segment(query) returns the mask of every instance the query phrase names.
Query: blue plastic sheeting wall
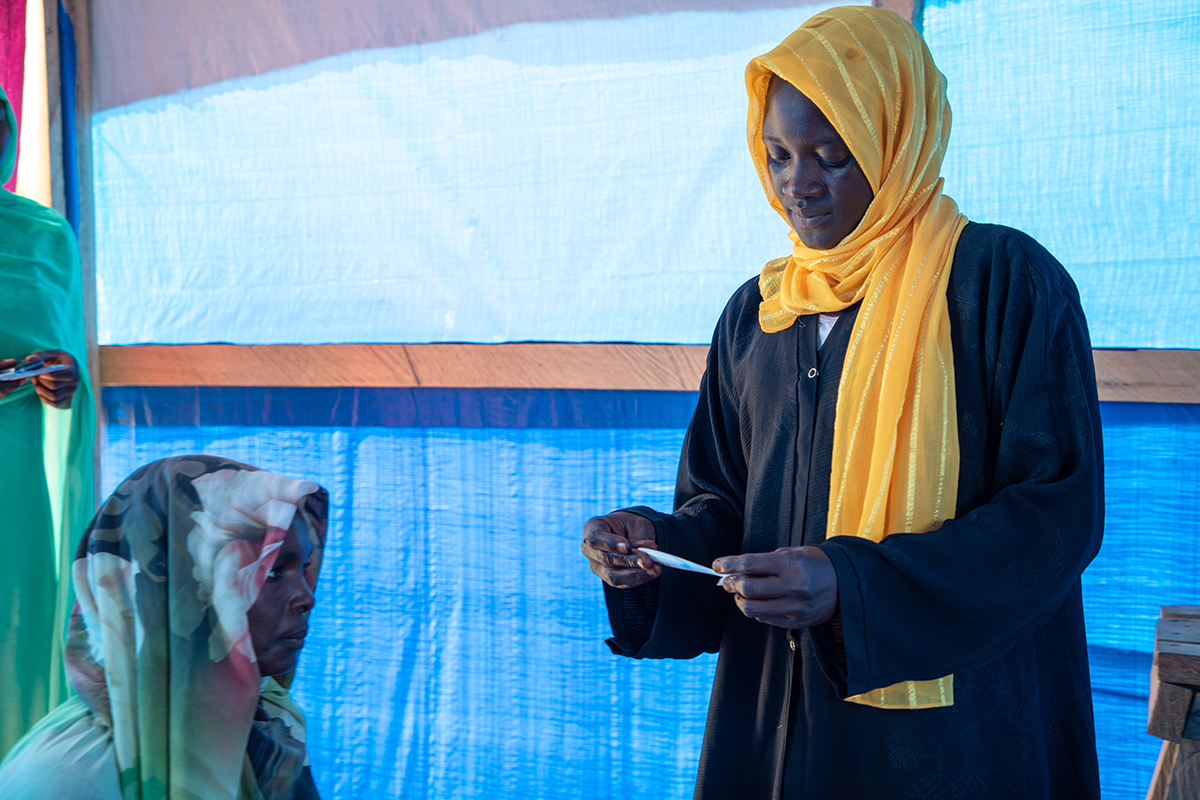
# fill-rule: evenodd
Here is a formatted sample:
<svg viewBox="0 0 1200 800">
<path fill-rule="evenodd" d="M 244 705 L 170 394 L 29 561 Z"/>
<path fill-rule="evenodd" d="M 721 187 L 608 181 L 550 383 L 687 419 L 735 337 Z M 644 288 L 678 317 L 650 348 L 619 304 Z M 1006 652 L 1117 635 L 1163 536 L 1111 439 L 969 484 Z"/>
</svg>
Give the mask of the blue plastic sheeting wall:
<svg viewBox="0 0 1200 800">
<path fill-rule="evenodd" d="M 599 584 L 578 552 L 579 525 L 589 516 L 633 503 L 669 507 L 678 453 L 695 394 L 538 391 L 193 389 L 108 388 L 102 396 L 107 420 L 103 484 L 106 492 L 136 466 L 157 458 L 195 451 L 214 452 L 326 485 L 334 502 L 328 556 L 297 688 L 308 714 L 314 767 L 326 798 L 411 797 L 691 797 L 714 661 L 637 662 L 612 656 L 602 641 L 609 634 Z M 1083 577 L 1102 778 L 1106 800 L 1142 800 L 1160 742 L 1145 733 L 1150 656 L 1159 605 L 1200 603 L 1200 406 L 1103 404 L 1107 481 L 1106 542 Z"/>
<path fill-rule="evenodd" d="M 228 342 L 239 343 L 580 341 L 707 342 L 726 299 L 767 261 L 791 251 L 785 223 L 769 208 L 746 148 L 744 66 L 823 6 L 737 12 L 692 12 L 552 23 L 529 23 L 437 43 L 354 52 L 259 76 L 242 78 L 104 111 L 93 116 L 99 339 L 102 344 Z"/>
<path fill-rule="evenodd" d="M 1084 574 L 1085 610 L 1088 627 L 1097 733 L 1101 746 L 1102 779 L 1105 798 L 1143 799 L 1161 741 L 1145 734 L 1150 669 L 1155 627 L 1161 605 L 1200 604 L 1200 405 L 1106 403 L 1101 406 L 1104 427 L 1106 475 L 1106 522 L 1104 543 L 1095 561 Z"/>
<path fill-rule="evenodd" d="M 947 191 L 970 218 L 1011 225 L 1030 233 L 1062 261 L 1078 284 L 1095 347 L 1200 347 L 1200 281 L 1200 227 L 1194 223 L 1200 204 L 1200 181 L 1194 180 L 1200 149 L 1194 122 L 1200 117 L 1200 82 L 1196 76 L 1196 54 L 1200 41 L 1200 4 L 1193 0 L 925 0 L 923 33 L 947 81 L 954 121 L 944 173 Z M 1149 298 L 1153 313 L 1127 299 L 1132 295 Z"/>
<path fill-rule="evenodd" d="M 749 58 L 772 47 L 820 6 L 732 13 L 694 12 L 556 23 L 529 23 L 428 45 L 363 51 L 106 110 L 93 116 L 100 343 L 546 341 L 706 342 L 725 299 L 766 261 L 789 251 L 785 225 L 766 203 L 745 147 L 743 69 Z M 1095 345 L 1105 347 L 1200 347 L 1200 285 L 1193 278 L 1200 259 L 1200 182 L 1191 179 L 1200 157 L 1200 83 L 1194 75 L 1200 4 L 1186 0 L 928 0 L 923 25 L 937 62 L 948 78 L 955 123 L 945 170 L 948 192 L 971 218 L 1027 229 L 1061 259 L 1079 284 Z"/>
<path fill-rule="evenodd" d="M 600 586 L 579 551 L 579 529 L 587 517 L 638 502 L 669 506 L 683 429 L 696 397 L 687 393 L 646 393 L 642 397 L 604 392 L 393 392 L 394 414 L 380 393 L 363 390 L 107 390 L 103 487 L 108 493 L 135 465 L 179 452 L 215 452 L 288 475 L 317 480 L 331 492 L 332 521 L 311 632 L 295 690 L 310 719 L 308 733 L 315 776 L 326 800 L 361 798 L 601 798 L 641 796 L 651 786 L 657 798 L 690 798 L 715 660 L 643 663 L 613 656 L 603 641 L 609 633 Z M 203 424 L 239 415 L 264 418 L 265 425 Z M 457 415 L 468 427 L 446 427 Z"/>
</svg>

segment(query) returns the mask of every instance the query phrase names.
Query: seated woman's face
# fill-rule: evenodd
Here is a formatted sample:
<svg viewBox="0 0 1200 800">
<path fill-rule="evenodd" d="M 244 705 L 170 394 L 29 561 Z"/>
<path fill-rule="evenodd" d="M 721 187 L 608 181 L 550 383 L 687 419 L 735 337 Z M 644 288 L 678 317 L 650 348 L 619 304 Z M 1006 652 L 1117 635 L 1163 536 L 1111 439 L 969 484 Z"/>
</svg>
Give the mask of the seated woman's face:
<svg viewBox="0 0 1200 800">
<path fill-rule="evenodd" d="M 297 521 L 289 529 L 273 567 L 267 576 L 257 600 L 247 613 L 249 631 L 261 673 L 264 677 L 286 673 L 294 668 L 308 630 L 307 615 L 314 605 L 314 597 L 306 575 L 312 548 L 307 534 L 301 535 L 301 522 Z"/>
<path fill-rule="evenodd" d="M 873 191 L 861 168 L 836 130 L 814 103 L 791 84 L 778 78 L 772 78 L 767 95 L 762 131 L 762 139 L 766 150 L 768 171 L 775 195 L 786 212 L 789 223 L 803 244 L 811 249 L 826 250 L 836 247 L 860 222 L 873 198 Z"/>
</svg>

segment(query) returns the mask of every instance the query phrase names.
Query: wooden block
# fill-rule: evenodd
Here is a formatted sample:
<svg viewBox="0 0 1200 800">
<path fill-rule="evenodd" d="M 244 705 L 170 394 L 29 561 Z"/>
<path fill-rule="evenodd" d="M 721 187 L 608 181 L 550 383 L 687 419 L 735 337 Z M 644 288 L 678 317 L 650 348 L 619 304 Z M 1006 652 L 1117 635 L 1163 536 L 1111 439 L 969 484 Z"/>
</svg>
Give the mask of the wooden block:
<svg viewBox="0 0 1200 800">
<path fill-rule="evenodd" d="M 1200 685 L 1200 644 L 1164 641 L 1157 643 L 1153 662 L 1157 668 L 1159 679 L 1166 683 L 1189 685 Z"/>
<path fill-rule="evenodd" d="M 1164 683 L 1159 679 L 1157 665 L 1152 666 L 1147 733 L 1167 741 L 1178 742 L 1182 739 L 1184 730 L 1188 722 L 1195 695 L 1192 689 L 1170 683 Z"/>
<path fill-rule="evenodd" d="M 1200 619 L 1180 618 L 1173 619 L 1163 619 L 1158 622 L 1156 628 L 1156 642 L 1172 642 L 1196 644 L 1200 644 Z"/>
<path fill-rule="evenodd" d="M 1188 716 L 1181 734 L 1182 738 L 1186 740 L 1200 740 L 1200 704 L 1193 699 L 1192 708 Z"/>
<path fill-rule="evenodd" d="M 1200 350 L 1097 350 L 1092 351 L 1096 369 L 1098 394 L 1100 401 L 1180 403 L 1200 403 Z"/>
<path fill-rule="evenodd" d="M 1164 740 L 1161 747 L 1149 788 L 1145 800 L 1165 800 L 1171 773 L 1178 750 L 1178 745 Z"/>
<path fill-rule="evenodd" d="M 1178 605 L 1174 606 L 1163 606 L 1161 609 L 1161 617 L 1164 619 L 1200 619 L 1200 606 L 1192 605 Z"/>
<path fill-rule="evenodd" d="M 1145 800 L 1194 800 L 1200 796 L 1200 742 L 1185 740 L 1179 743 L 1164 742 L 1147 795 Z"/>
</svg>

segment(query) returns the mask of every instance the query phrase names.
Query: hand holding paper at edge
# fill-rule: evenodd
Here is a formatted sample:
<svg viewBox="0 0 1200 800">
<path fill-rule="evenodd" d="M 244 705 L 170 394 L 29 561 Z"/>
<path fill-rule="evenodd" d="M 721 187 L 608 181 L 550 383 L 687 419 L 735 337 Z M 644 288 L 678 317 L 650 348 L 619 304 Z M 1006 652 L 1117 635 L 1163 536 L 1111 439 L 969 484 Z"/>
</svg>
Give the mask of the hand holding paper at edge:
<svg viewBox="0 0 1200 800">
<path fill-rule="evenodd" d="M 838 587 L 837 574 L 828 555 L 818 546 L 783 547 L 767 553 L 752 553 L 718 558 L 714 564 L 730 571 L 720 583 L 727 591 L 732 593 L 739 608 L 747 617 L 771 625 L 792 629 L 806 628 L 829 621 L 838 610 Z"/>
<path fill-rule="evenodd" d="M 5 397 L 29 380 L 33 382 L 37 394 L 42 401 L 57 408 L 66 408 L 70 406 L 80 379 L 80 374 L 74 359 L 69 353 L 61 350 L 42 350 L 31 354 L 19 362 L 15 359 L 0 359 L 0 371 L 17 370 L 16 374 L 0 377 L 0 398 Z M 28 365 L 28 370 L 22 369 Z"/>
</svg>

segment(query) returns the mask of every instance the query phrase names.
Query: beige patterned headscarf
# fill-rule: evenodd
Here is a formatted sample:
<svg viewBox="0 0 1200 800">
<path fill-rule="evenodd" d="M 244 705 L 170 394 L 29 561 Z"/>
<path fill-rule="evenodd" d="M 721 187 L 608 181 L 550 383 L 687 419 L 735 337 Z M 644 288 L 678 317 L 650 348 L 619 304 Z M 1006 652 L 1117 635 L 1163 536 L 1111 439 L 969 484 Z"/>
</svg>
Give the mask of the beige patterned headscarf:
<svg viewBox="0 0 1200 800">
<path fill-rule="evenodd" d="M 96 717 L 111 728 L 122 795 L 124 799 L 201 798 L 208 800 L 273 800 L 291 797 L 305 761 L 303 716 L 276 682 L 262 681 L 246 620 L 291 526 L 310 539 L 313 554 L 305 578 L 315 588 L 326 531 L 327 496 L 316 483 L 285 478 L 235 461 L 203 454 L 161 460 L 143 467 L 125 480 L 105 503 L 83 538 L 72 572 L 78 599 L 68 636 L 65 658 L 69 680 Z M 270 755 L 253 764 L 250 756 L 266 750 Z M 256 740 L 256 752 L 248 755 L 247 744 Z"/>
</svg>

